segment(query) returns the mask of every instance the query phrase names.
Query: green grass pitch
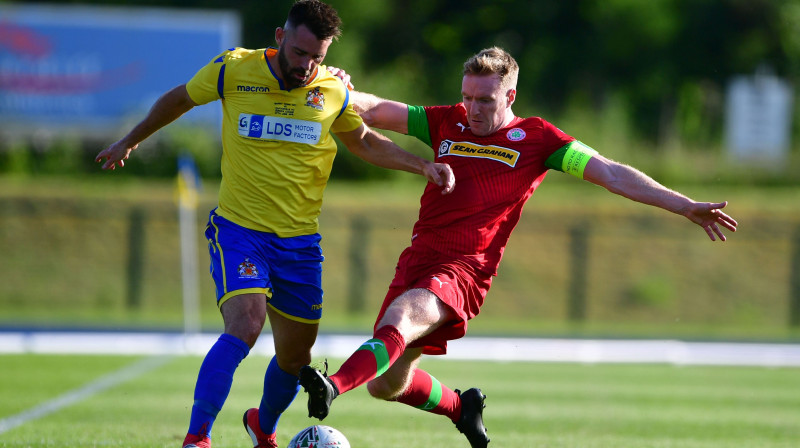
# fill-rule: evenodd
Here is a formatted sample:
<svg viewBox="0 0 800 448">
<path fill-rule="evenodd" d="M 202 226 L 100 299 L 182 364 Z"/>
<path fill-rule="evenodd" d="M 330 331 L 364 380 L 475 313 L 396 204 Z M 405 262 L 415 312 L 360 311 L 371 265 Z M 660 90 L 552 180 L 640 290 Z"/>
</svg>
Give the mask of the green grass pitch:
<svg viewBox="0 0 800 448">
<path fill-rule="evenodd" d="M 470 362 L 425 357 L 421 366 L 452 388 L 481 387 L 488 396 L 485 417 L 493 447 L 657 448 L 796 447 L 800 437 L 800 369 L 748 367 Z M 187 427 L 195 377 L 202 359 L 198 357 L 174 357 L 143 373 L 82 398 L 54 412 L 30 420 L 3 431 L 3 425 L 25 413 L 137 364 L 139 357 L 52 355 L 1 355 L 0 367 L 0 447 L 179 447 Z M 448 419 L 399 404 L 372 400 L 362 387 L 337 398 L 325 423 L 342 431 L 354 447 L 468 447 L 467 442 Z M 267 360 L 262 356 L 247 357 L 236 374 L 232 391 L 213 431 L 214 448 L 251 446 L 240 422 L 244 409 L 258 405 Z M 283 447 L 298 430 L 318 422 L 306 417 L 304 392 L 282 417 L 278 440 Z M 335 371 L 341 360 L 331 360 L 331 369 Z"/>
</svg>

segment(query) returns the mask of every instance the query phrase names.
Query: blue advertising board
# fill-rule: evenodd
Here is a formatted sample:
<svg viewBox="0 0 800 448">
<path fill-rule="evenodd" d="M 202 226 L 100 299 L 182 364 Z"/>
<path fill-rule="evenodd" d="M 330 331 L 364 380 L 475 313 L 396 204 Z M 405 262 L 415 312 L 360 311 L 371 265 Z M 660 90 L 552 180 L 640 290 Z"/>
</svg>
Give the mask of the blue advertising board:
<svg viewBox="0 0 800 448">
<path fill-rule="evenodd" d="M 233 11 L 153 8 L 130 8 L 35 4 L 0 4 L 0 123 L 3 133 L 35 134 L 40 133 L 80 132 L 99 136 L 119 134 L 121 126 L 127 126 L 142 119 L 157 98 L 168 90 L 189 80 L 196 71 L 225 49 L 240 45 L 241 23 L 238 14 Z M 192 109 L 180 121 L 218 128 L 221 122 L 220 106 L 209 105 Z"/>
</svg>

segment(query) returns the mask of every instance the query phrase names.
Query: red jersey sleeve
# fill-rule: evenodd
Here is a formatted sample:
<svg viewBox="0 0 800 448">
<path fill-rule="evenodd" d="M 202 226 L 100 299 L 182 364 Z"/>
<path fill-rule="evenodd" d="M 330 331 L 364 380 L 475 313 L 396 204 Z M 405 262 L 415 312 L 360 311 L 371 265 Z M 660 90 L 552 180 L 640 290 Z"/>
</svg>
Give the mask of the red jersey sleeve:
<svg viewBox="0 0 800 448">
<path fill-rule="evenodd" d="M 567 144 L 577 139 L 565 133 L 560 129 L 542 118 L 543 133 L 542 131 L 542 146 L 548 150 L 550 154 Z"/>
</svg>

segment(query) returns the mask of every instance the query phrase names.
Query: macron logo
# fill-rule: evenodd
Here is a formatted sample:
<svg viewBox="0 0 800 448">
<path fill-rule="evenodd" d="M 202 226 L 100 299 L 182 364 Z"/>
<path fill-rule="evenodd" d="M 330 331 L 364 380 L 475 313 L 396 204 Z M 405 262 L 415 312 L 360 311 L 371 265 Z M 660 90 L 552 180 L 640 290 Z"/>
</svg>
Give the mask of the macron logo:
<svg viewBox="0 0 800 448">
<path fill-rule="evenodd" d="M 268 87 L 262 86 L 237 85 L 237 91 L 241 92 L 260 93 L 267 93 L 271 90 Z"/>
</svg>

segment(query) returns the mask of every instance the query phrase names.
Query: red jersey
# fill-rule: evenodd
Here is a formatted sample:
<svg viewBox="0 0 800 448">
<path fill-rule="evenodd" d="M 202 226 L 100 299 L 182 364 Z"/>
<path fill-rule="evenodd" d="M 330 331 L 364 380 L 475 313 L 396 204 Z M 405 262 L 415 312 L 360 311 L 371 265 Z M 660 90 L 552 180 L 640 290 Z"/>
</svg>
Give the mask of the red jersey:
<svg viewBox="0 0 800 448">
<path fill-rule="evenodd" d="M 452 193 L 443 196 L 438 185 L 429 183 L 422 196 L 419 217 L 413 229 L 412 246 L 421 245 L 440 253 L 462 260 L 475 269 L 490 275 L 495 275 L 510 235 L 520 218 L 523 206 L 544 178 L 548 169 L 560 169 L 561 161 L 548 160 L 556 151 L 576 140 L 540 117 L 514 118 L 509 125 L 488 136 L 475 136 L 469 129 L 464 104 L 460 103 L 454 106 L 409 107 L 409 133 L 432 146 L 436 162 L 450 164 L 455 176 L 456 186 Z"/>
</svg>

